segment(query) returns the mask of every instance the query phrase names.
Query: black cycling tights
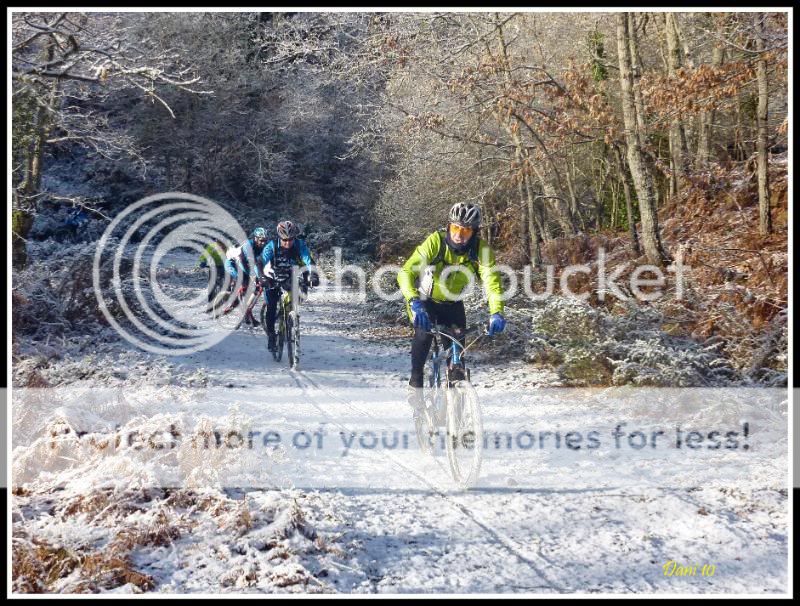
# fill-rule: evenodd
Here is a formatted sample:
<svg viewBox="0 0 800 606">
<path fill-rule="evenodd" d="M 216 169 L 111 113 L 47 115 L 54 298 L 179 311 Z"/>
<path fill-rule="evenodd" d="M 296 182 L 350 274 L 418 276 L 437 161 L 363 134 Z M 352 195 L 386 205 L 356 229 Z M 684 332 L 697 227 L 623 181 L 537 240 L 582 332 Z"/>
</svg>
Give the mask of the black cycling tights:
<svg viewBox="0 0 800 606">
<path fill-rule="evenodd" d="M 275 333 L 275 325 L 277 313 L 277 306 L 281 296 L 281 287 L 273 287 L 265 290 L 265 293 L 267 301 L 267 326 L 270 333 Z"/>
<path fill-rule="evenodd" d="M 437 323 L 441 329 L 453 328 L 466 329 L 466 322 L 465 309 L 462 301 L 443 303 L 434 302 L 429 299 L 423 302 L 432 324 Z M 412 367 L 409 385 L 415 387 L 422 387 L 424 366 L 432 343 L 432 335 L 419 328 L 415 328 L 411 351 Z M 444 347 L 449 346 L 449 341 L 445 340 Z M 464 342 L 463 336 L 460 341 L 463 346 Z"/>
</svg>

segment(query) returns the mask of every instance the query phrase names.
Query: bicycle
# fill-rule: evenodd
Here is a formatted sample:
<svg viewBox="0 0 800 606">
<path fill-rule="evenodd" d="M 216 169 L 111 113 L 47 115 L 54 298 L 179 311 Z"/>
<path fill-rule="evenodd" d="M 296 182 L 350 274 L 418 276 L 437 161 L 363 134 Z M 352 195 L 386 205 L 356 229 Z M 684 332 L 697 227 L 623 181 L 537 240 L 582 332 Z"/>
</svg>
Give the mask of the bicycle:
<svg viewBox="0 0 800 606">
<path fill-rule="evenodd" d="M 247 291 L 246 287 L 242 284 L 239 288 L 233 301 L 224 308 L 222 304 L 230 294 L 230 291 L 223 292 L 219 292 L 214 299 L 211 308 L 214 319 L 218 320 L 222 317 L 227 315 L 241 303 Z M 254 326 L 258 324 L 252 312 L 259 297 L 263 291 L 263 286 L 260 280 L 256 280 L 254 289 L 246 303 L 244 312 L 234 328 L 238 329 L 241 326 L 242 322 L 246 320 Z"/>
<path fill-rule="evenodd" d="M 436 324 L 430 332 L 433 336 L 430 358 L 431 370 L 429 377 L 429 390 L 424 399 L 425 406 L 416 420 L 417 437 L 421 448 L 426 454 L 433 454 L 433 435 L 438 433 L 438 427 L 446 427 L 445 448 L 452 477 L 461 488 L 472 486 L 477 480 L 482 462 L 483 440 L 482 414 L 477 393 L 470 382 L 470 370 L 464 362 L 464 352 L 489 333 L 486 326 L 473 328 L 463 332 L 464 336 L 482 328 L 484 332 L 466 346 L 461 345 L 458 336 L 442 330 Z M 451 343 L 444 348 L 443 339 L 448 339 Z"/>
<path fill-rule="evenodd" d="M 291 288 L 287 288 L 287 282 L 282 282 L 277 285 L 280 289 L 280 296 L 277 309 L 276 343 L 275 348 L 272 352 L 275 362 L 281 362 L 284 344 L 286 345 L 287 358 L 290 368 L 295 368 L 299 365 L 300 353 L 300 323 L 299 310 L 293 307 Z M 265 302 L 261 308 L 260 316 L 261 324 L 268 337 L 269 331 L 267 324 L 267 303 Z M 305 278 L 298 284 L 299 290 L 298 303 L 303 301 L 308 289 L 308 283 Z"/>
</svg>

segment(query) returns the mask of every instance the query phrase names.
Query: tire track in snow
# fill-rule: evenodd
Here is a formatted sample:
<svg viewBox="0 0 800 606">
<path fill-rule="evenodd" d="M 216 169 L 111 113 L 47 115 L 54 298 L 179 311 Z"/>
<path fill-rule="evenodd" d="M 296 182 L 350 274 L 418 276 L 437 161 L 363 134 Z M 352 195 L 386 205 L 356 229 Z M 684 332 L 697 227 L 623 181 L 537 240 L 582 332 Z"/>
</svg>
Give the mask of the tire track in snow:
<svg viewBox="0 0 800 606">
<path fill-rule="evenodd" d="M 510 554 L 524 564 L 530 567 L 546 584 L 543 588 L 551 589 L 560 593 L 574 592 L 576 590 L 564 586 L 550 578 L 543 570 L 541 564 L 533 560 L 530 556 L 523 553 L 523 549 L 517 542 L 491 526 L 462 503 L 456 501 L 449 495 L 437 487 L 412 468 L 397 459 L 396 455 L 385 451 L 383 455 L 392 460 L 392 462 L 426 486 L 447 504 L 463 515 L 489 535 Z M 320 385 L 320 383 L 311 378 L 306 371 L 296 370 L 288 370 L 297 384 L 301 385 L 296 376 L 302 377 L 315 389 L 340 402 L 353 411 L 358 413 L 365 417 L 374 419 L 375 417 Z M 544 566 L 548 568 L 554 568 L 555 564 L 541 553 L 540 545 L 537 550 L 539 558 L 544 561 Z M 326 412 L 316 403 L 312 402 L 315 407 L 328 417 L 332 418 L 330 414 Z M 300 386 L 304 393 L 309 393 L 304 387 Z M 342 427 L 337 421 L 333 422 Z"/>
</svg>

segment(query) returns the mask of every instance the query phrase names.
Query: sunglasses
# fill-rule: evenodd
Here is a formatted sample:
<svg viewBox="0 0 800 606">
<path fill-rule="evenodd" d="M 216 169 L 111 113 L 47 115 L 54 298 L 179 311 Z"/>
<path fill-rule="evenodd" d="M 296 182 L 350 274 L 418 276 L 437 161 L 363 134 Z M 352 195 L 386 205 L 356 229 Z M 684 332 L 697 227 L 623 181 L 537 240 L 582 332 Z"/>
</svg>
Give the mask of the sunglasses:
<svg viewBox="0 0 800 606">
<path fill-rule="evenodd" d="M 472 234 L 474 230 L 470 227 L 463 226 L 456 224 L 451 224 L 450 229 L 451 233 L 458 233 L 462 235 Z"/>
</svg>

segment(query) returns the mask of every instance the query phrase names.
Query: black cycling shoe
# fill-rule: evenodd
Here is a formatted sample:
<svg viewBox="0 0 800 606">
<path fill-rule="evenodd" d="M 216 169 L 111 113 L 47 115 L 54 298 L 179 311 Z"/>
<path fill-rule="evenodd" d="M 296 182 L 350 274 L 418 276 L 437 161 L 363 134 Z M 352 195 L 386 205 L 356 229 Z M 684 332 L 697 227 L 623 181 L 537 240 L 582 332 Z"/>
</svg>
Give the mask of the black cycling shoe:
<svg viewBox="0 0 800 606">
<path fill-rule="evenodd" d="M 406 401 L 415 413 L 419 413 L 425 409 L 425 406 L 423 396 L 423 389 L 420 387 L 409 386 L 407 386 Z"/>
<path fill-rule="evenodd" d="M 276 351 L 276 333 L 274 332 L 270 332 L 272 333 L 268 333 L 268 349 L 271 353 L 272 352 Z"/>
<path fill-rule="evenodd" d="M 467 378 L 465 370 L 463 366 L 459 365 L 455 365 L 448 368 L 448 380 L 451 382 L 461 381 Z"/>
</svg>

